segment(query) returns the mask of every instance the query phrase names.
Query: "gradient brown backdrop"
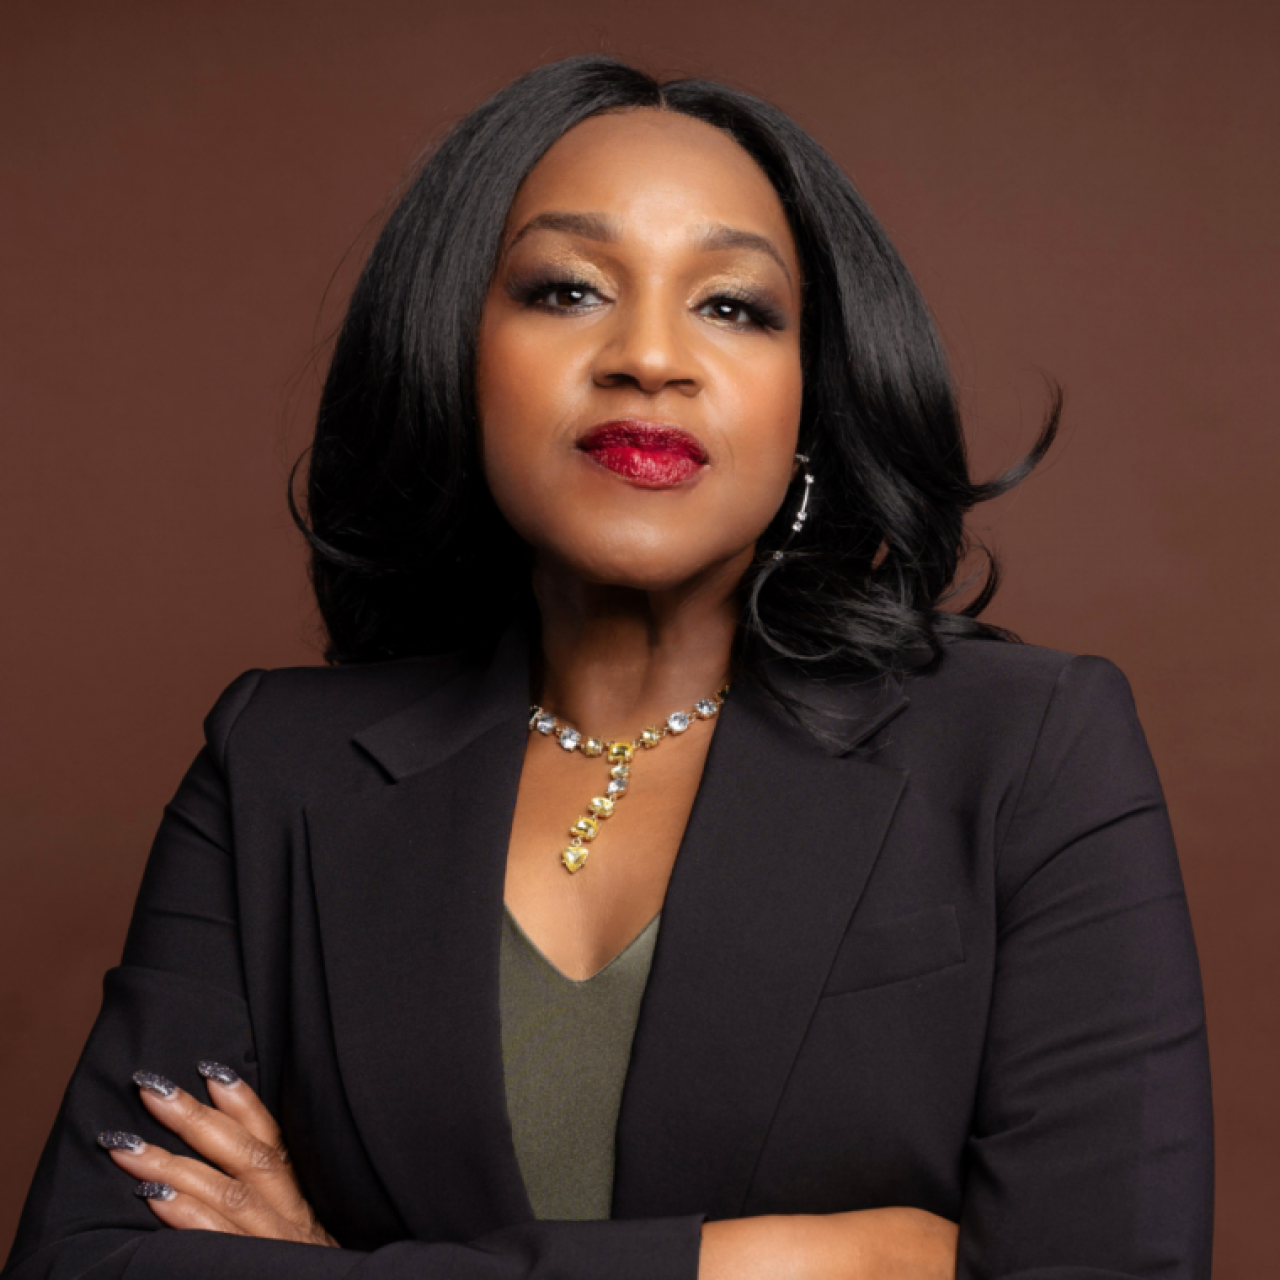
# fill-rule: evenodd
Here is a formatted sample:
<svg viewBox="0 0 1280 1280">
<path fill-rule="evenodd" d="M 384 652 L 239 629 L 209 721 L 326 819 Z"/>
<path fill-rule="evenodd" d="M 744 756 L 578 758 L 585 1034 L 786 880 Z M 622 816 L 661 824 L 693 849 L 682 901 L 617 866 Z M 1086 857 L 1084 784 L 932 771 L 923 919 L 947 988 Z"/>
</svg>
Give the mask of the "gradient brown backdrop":
<svg viewBox="0 0 1280 1280">
<path fill-rule="evenodd" d="M 1280 1006 L 1276 999 L 1280 874 L 1274 835 L 1278 698 L 1276 347 L 1280 11 L 1275 5 L 1137 0 L 1055 5 L 1008 2 L 628 3 L 166 0 L 148 3 L 7 0 L 0 9 L 0 148 L 3 154 L 2 326 L 3 795 L 0 860 L 0 1249 L 7 1249 L 25 1186 L 114 962 L 157 816 L 198 745 L 200 720 L 220 689 L 245 667 L 317 662 L 302 556 L 282 504 L 286 464 L 303 444 L 318 385 L 312 353 L 338 311 L 366 233 L 413 156 L 463 111 L 518 72 L 547 59 L 604 48 L 658 70 L 709 72 L 771 97 L 809 127 L 853 175 L 903 251 L 941 321 L 963 388 L 979 470 L 994 470 L 1029 442 L 1043 399 L 1038 367 L 1066 384 L 1070 426 L 1051 466 L 982 521 L 1005 551 L 1009 582 L 991 615 L 1039 644 L 1111 656 L 1129 673 L 1171 804 L 1201 950 L 1209 1008 L 1219 1141 L 1218 1278 L 1248 1280 L 1277 1272 L 1269 1228 L 1280 1196 Z"/>
</svg>

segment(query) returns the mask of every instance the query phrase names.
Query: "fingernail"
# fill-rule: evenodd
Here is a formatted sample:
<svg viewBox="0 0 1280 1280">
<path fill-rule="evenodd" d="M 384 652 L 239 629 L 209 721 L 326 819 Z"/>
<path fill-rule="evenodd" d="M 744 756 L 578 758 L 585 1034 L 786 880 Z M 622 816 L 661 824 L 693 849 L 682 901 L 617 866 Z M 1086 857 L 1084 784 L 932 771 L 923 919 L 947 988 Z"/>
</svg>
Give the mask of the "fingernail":
<svg viewBox="0 0 1280 1280">
<path fill-rule="evenodd" d="M 169 1098 L 176 1092 L 177 1086 L 164 1076 L 155 1073 L 144 1071 L 136 1071 L 132 1077 L 134 1083 L 146 1090 L 153 1092 L 163 1098 Z"/>
<path fill-rule="evenodd" d="M 241 1077 L 231 1068 L 213 1061 L 202 1061 L 197 1064 L 197 1069 L 200 1075 L 209 1080 L 228 1087 L 234 1086 L 240 1083 Z"/>
<path fill-rule="evenodd" d="M 97 1143 L 106 1150 L 121 1150 L 136 1154 L 144 1150 L 146 1144 L 140 1136 L 124 1131 L 104 1131 L 97 1136 Z"/>
<path fill-rule="evenodd" d="M 176 1195 L 176 1191 L 172 1186 L 159 1182 L 145 1181 L 137 1184 L 134 1189 L 134 1194 L 139 1197 L 150 1200 L 172 1200 Z"/>
</svg>

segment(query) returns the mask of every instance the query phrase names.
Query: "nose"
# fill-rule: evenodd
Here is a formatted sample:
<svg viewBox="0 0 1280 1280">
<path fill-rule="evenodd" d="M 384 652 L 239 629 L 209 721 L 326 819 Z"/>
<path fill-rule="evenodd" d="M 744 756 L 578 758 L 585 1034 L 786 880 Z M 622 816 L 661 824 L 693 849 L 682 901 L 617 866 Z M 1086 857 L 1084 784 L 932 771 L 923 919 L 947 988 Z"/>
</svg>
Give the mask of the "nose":
<svg viewBox="0 0 1280 1280">
<path fill-rule="evenodd" d="M 617 307 L 606 328 L 592 371 L 593 381 L 601 387 L 631 386 L 653 396 L 670 387 L 686 395 L 695 395 L 702 386 L 702 373 L 691 345 L 691 336 L 682 306 L 671 304 L 656 295 L 634 299 Z"/>
</svg>

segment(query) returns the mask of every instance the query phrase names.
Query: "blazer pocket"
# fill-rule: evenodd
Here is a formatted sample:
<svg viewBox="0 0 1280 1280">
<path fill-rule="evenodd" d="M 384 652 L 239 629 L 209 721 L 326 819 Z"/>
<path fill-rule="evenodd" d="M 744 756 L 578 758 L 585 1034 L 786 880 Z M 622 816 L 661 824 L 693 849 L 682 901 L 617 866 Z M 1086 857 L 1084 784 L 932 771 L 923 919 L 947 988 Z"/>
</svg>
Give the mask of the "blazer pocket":
<svg viewBox="0 0 1280 1280">
<path fill-rule="evenodd" d="M 942 905 L 879 923 L 850 929 L 837 954 L 822 994 L 826 996 L 840 995 L 919 977 L 964 961 L 964 950 L 954 905 Z"/>
</svg>

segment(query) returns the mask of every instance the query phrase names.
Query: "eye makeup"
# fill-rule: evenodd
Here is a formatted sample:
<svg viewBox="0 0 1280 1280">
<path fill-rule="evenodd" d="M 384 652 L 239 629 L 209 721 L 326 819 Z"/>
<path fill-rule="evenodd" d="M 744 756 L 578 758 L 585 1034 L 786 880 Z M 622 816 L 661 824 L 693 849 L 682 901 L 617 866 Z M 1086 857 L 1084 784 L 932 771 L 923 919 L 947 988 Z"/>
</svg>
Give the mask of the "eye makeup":
<svg viewBox="0 0 1280 1280">
<path fill-rule="evenodd" d="M 517 304 L 559 314 L 580 313 L 608 299 L 607 287 L 588 278 L 591 274 L 568 264 L 544 263 L 511 273 L 504 286 L 505 293 Z M 736 328 L 751 327 L 774 331 L 787 330 L 790 322 L 787 308 L 778 302 L 775 290 L 737 281 L 723 281 L 706 285 L 696 293 L 690 308 L 705 315 L 707 308 L 727 305 L 741 310 L 748 318 L 748 324 L 743 324 L 726 316 L 708 315 L 709 319 Z M 548 298 L 556 294 L 564 295 L 560 304 L 550 302 Z"/>
<path fill-rule="evenodd" d="M 712 289 L 697 306 L 699 310 L 720 305 L 727 305 L 742 310 L 750 319 L 753 325 L 767 330 L 781 331 L 789 328 L 789 320 L 785 309 L 778 305 L 770 291 L 731 285 L 725 285 Z M 734 323 L 725 317 L 711 316 L 711 318 L 730 325 Z"/>
<path fill-rule="evenodd" d="M 552 268 L 528 273 L 517 273 L 506 282 L 505 289 L 508 296 L 519 305 L 539 308 L 552 311 L 568 311 L 569 307 L 548 305 L 547 298 L 554 293 L 571 294 L 575 293 L 598 299 L 603 292 L 602 287 L 585 279 L 578 273 L 568 270 Z M 572 309 L 577 309 L 583 304 L 579 303 Z"/>
</svg>

